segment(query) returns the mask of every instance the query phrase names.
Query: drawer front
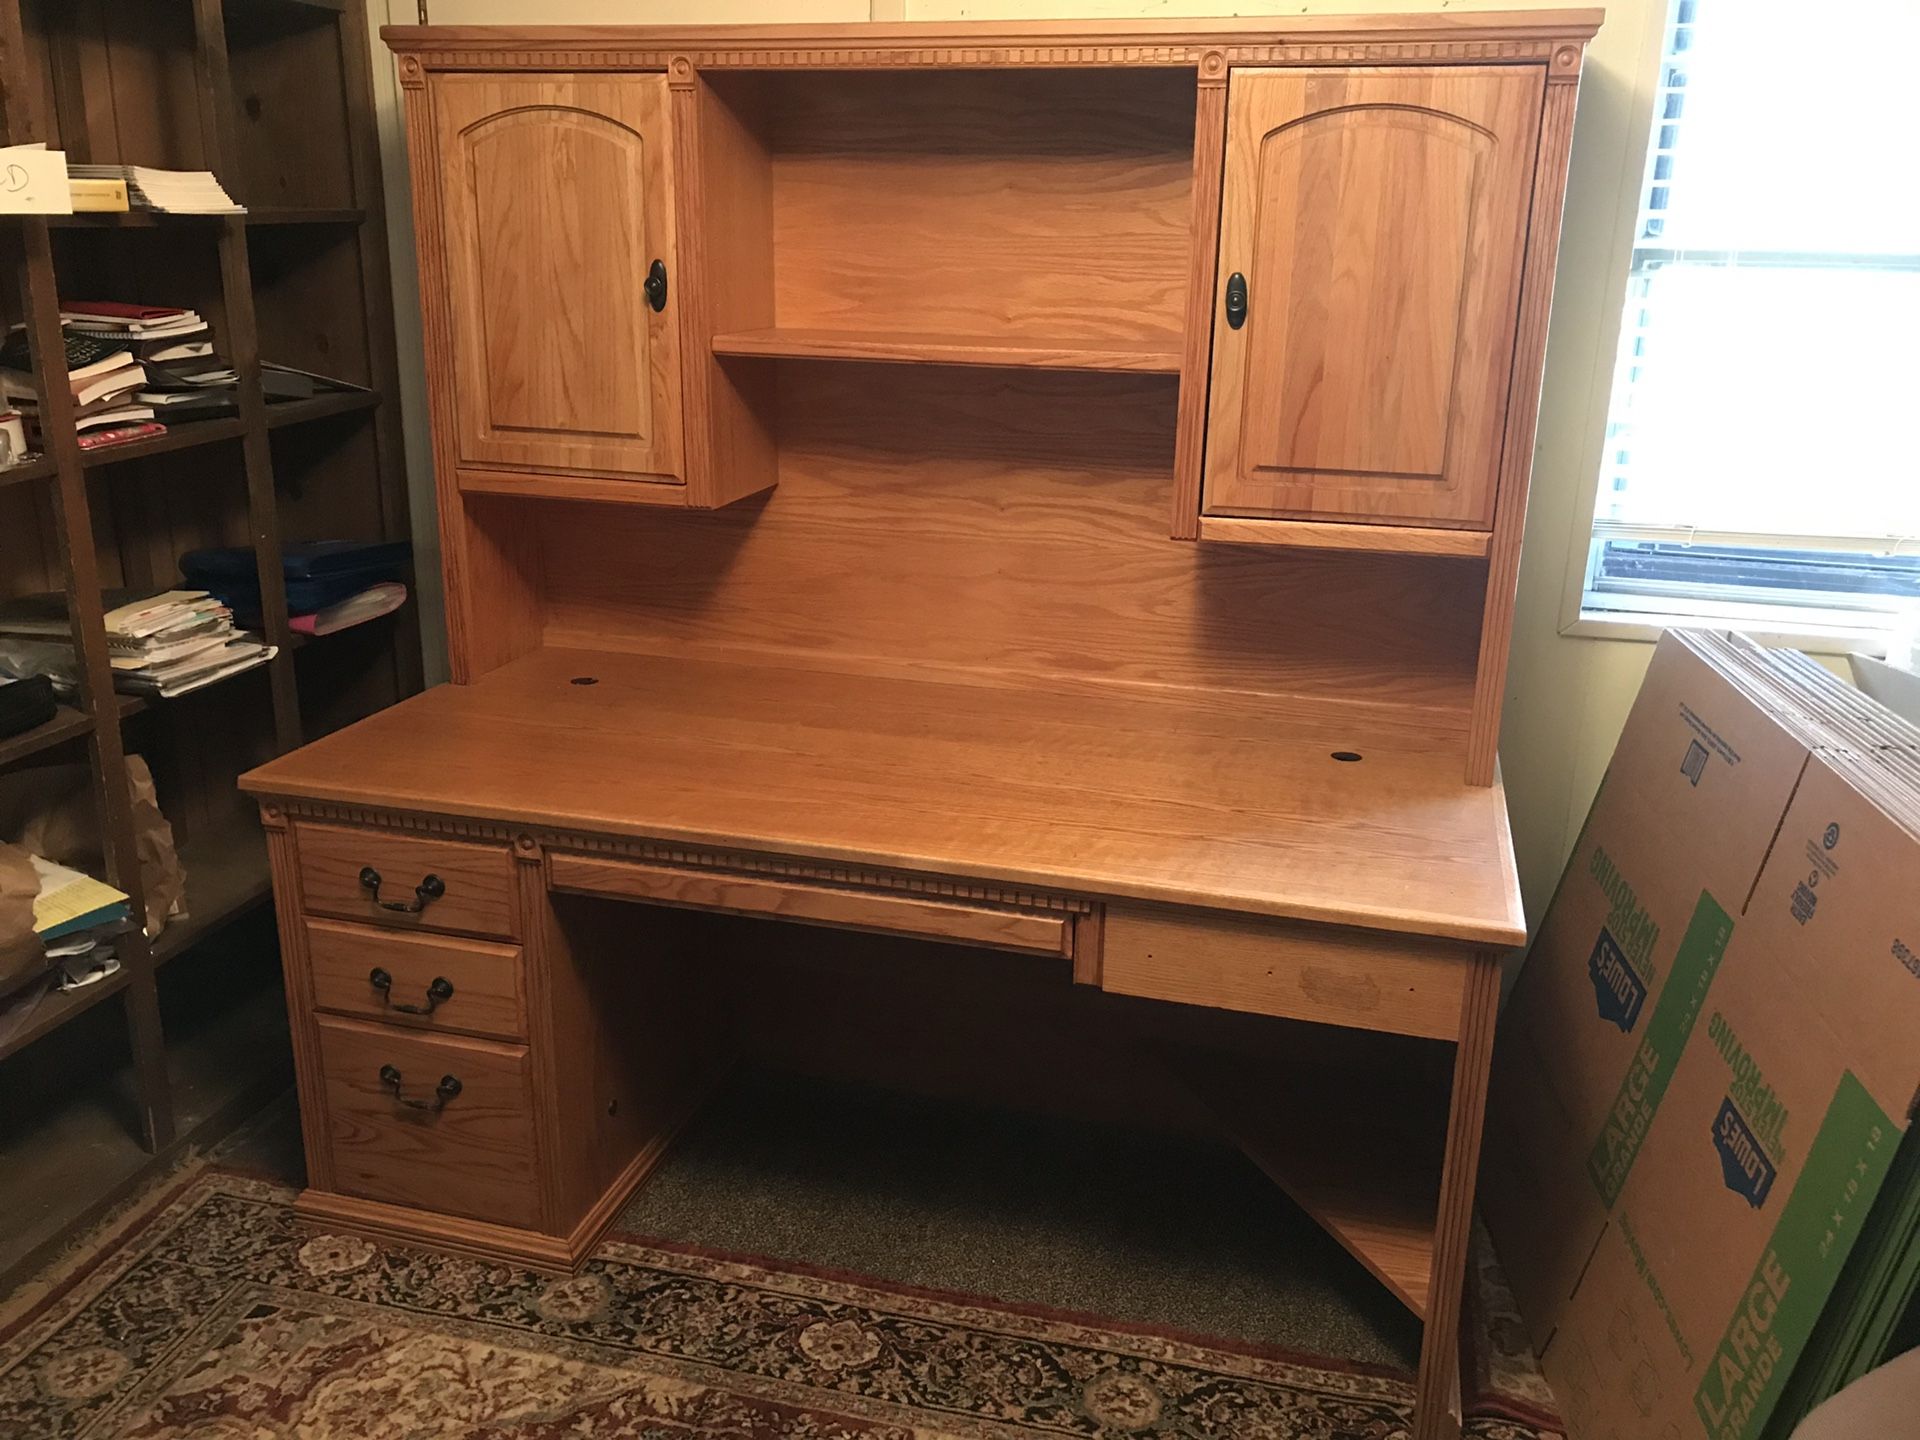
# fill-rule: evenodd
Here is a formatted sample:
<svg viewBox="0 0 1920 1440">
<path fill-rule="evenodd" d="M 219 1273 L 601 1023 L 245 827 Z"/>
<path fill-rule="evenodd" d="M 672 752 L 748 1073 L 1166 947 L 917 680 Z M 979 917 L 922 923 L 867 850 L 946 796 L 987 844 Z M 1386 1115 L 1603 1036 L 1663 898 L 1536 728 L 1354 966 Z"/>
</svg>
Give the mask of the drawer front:
<svg viewBox="0 0 1920 1440">
<path fill-rule="evenodd" d="M 525 1048 L 421 1034 L 396 1027 L 322 1017 L 317 1022 L 335 1189 L 344 1194 L 525 1228 L 540 1226 L 540 1203 L 529 1065 Z M 443 1100 L 436 1092 L 445 1076 L 458 1080 L 458 1092 Z M 398 1072 L 399 1095 L 381 1074 Z"/>
<path fill-rule="evenodd" d="M 1333 926 L 1111 904 L 1105 914 L 1100 984 L 1113 993 L 1408 1035 L 1455 1040 L 1460 1032 L 1464 988 L 1474 947 Z"/>
<path fill-rule="evenodd" d="M 304 904 L 308 912 L 399 928 L 451 932 L 508 939 L 519 938 L 515 921 L 513 860 L 505 848 L 423 838 L 382 830 L 302 823 L 297 835 Z M 377 891 L 361 879 L 368 869 L 378 876 Z M 429 899 L 420 893 L 423 888 L 439 892 Z"/>
<path fill-rule="evenodd" d="M 554 889 L 566 892 L 619 897 L 653 903 L 760 916 L 840 928 L 877 931 L 1048 956 L 1071 956 L 1074 936 L 1068 916 L 949 899 L 889 894 L 816 884 L 561 853 L 549 855 L 549 880 Z"/>
<path fill-rule="evenodd" d="M 305 923 L 314 1005 L 317 1010 L 433 1031 L 451 1031 L 510 1041 L 526 1038 L 521 950 L 517 946 L 420 934 L 398 933 L 330 920 L 309 920 Z"/>
</svg>

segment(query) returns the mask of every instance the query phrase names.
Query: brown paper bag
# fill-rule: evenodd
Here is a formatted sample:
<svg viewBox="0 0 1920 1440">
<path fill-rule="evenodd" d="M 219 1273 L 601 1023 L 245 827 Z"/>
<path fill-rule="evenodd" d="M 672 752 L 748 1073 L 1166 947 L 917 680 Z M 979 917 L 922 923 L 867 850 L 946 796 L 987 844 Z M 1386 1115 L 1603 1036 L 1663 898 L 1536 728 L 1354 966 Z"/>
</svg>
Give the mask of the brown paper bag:
<svg viewBox="0 0 1920 1440">
<path fill-rule="evenodd" d="M 44 946 L 33 927 L 34 902 L 40 888 L 38 875 L 26 850 L 0 842 L 0 997 L 44 973 L 48 967 Z"/>
<path fill-rule="evenodd" d="M 90 772 L 87 766 L 73 765 L 14 772 L 0 778 L 0 837 L 10 837 L 23 849 L 57 863 L 98 875 L 104 874 L 104 847 L 92 794 Z M 140 862 L 147 934 L 156 935 L 168 919 L 183 913 L 184 879 L 171 828 L 159 809 L 152 773 L 143 758 L 131 754 L 126 757 L 136 856 Z"/>
</svg>

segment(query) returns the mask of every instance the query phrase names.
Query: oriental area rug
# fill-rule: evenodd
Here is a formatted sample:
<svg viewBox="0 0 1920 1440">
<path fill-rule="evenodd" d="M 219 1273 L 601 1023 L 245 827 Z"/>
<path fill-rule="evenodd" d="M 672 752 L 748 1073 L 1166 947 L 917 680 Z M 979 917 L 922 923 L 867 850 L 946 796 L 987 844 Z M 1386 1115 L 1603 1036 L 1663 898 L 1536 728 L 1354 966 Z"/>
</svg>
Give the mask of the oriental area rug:
<svg viewBox="0 0 1920 1440">
<path fill-rule="evenodd" d="M 1412 1376 L 955 1295 L 921 1291 L 803 1267 L 617 1239 L 604 1243 L 577 1276 L 557 1276 L 296 1226 L 290 1186 L 208 1166 L 161 1190 L 68 1255 L 55 1271 L 15 1298 L 0 1328 L 0 1435 L 10 1440 L 262 1440 L 282 1436 L 310 1440 L 900 1440 L 1167 1437 L 1171 1440 L 1390 1440 L 1406 1434 Z M 1478 1440 L 1539 1440 L 1560 1430 L 1491 1261 L 1479 1259 L 1470 1286 L 1467 1433 Z"/>
</svg>

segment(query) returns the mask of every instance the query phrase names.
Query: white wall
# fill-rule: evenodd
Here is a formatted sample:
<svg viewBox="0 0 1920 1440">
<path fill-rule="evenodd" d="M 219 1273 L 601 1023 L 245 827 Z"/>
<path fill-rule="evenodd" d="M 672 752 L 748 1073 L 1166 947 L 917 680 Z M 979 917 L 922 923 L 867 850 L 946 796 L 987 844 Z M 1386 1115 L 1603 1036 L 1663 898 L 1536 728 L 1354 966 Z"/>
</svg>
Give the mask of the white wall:
<svg viewBox="0 0 1920 1440">
<path fill-rule="evenodd" d="M 1648 643 L 1563 636 L 1559 630 L 1568 567 L 1582 562 L 1585 522 L 1595 480 L 1652 100 L 1652 81 L 1668 0 L 1614 0 L 1583 73 L 1528 523 L 1501 753 L 1528 912 L 1539 917 L 1595 790 L 1652 650 Z M 633 23 L 1177 16 L 1521 9 L 1519 0 L 1297 0 L 1290 4 L 1231 4 L 1218 0 L 640 0 L 430 0 L 433 23 Z M 414 257 L 400 106 L 391 57 L 376 39 L 374 64 L 391 227 L 408 455 L 423 582 L 437 572 Z M 430 677 L 444 676 L 440 596 L 421 597 Z M 416 0 L 369 0 L 376 22 L 414 24 Z M 1531 8 L 1581 8 L 1561 0 L 1530 0 Z"/>
</svg>

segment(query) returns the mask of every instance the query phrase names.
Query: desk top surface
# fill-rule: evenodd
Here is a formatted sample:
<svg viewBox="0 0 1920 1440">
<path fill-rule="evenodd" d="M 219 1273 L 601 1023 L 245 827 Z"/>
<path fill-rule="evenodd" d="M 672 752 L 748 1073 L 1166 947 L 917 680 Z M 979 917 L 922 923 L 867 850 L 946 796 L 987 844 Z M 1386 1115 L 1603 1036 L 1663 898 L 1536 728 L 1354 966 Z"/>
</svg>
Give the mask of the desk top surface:
<svg viewBox="0 0 1920 1440">
<path fill-rule="evenodd" d="M 467 686 L 443 685 L 252 771 L 241 783 L 254 794 L 414 812 L 589 834 L 639 837 L 1406 932 L 1500 945 L 1522 943 L 1524 927 L 1502 788 L 1464 785 L 1461 739 L 1418 713 L 1188 692 L 1070 693 L 712 660 L 555 649 L 538 651 Z"/>
</svg>

